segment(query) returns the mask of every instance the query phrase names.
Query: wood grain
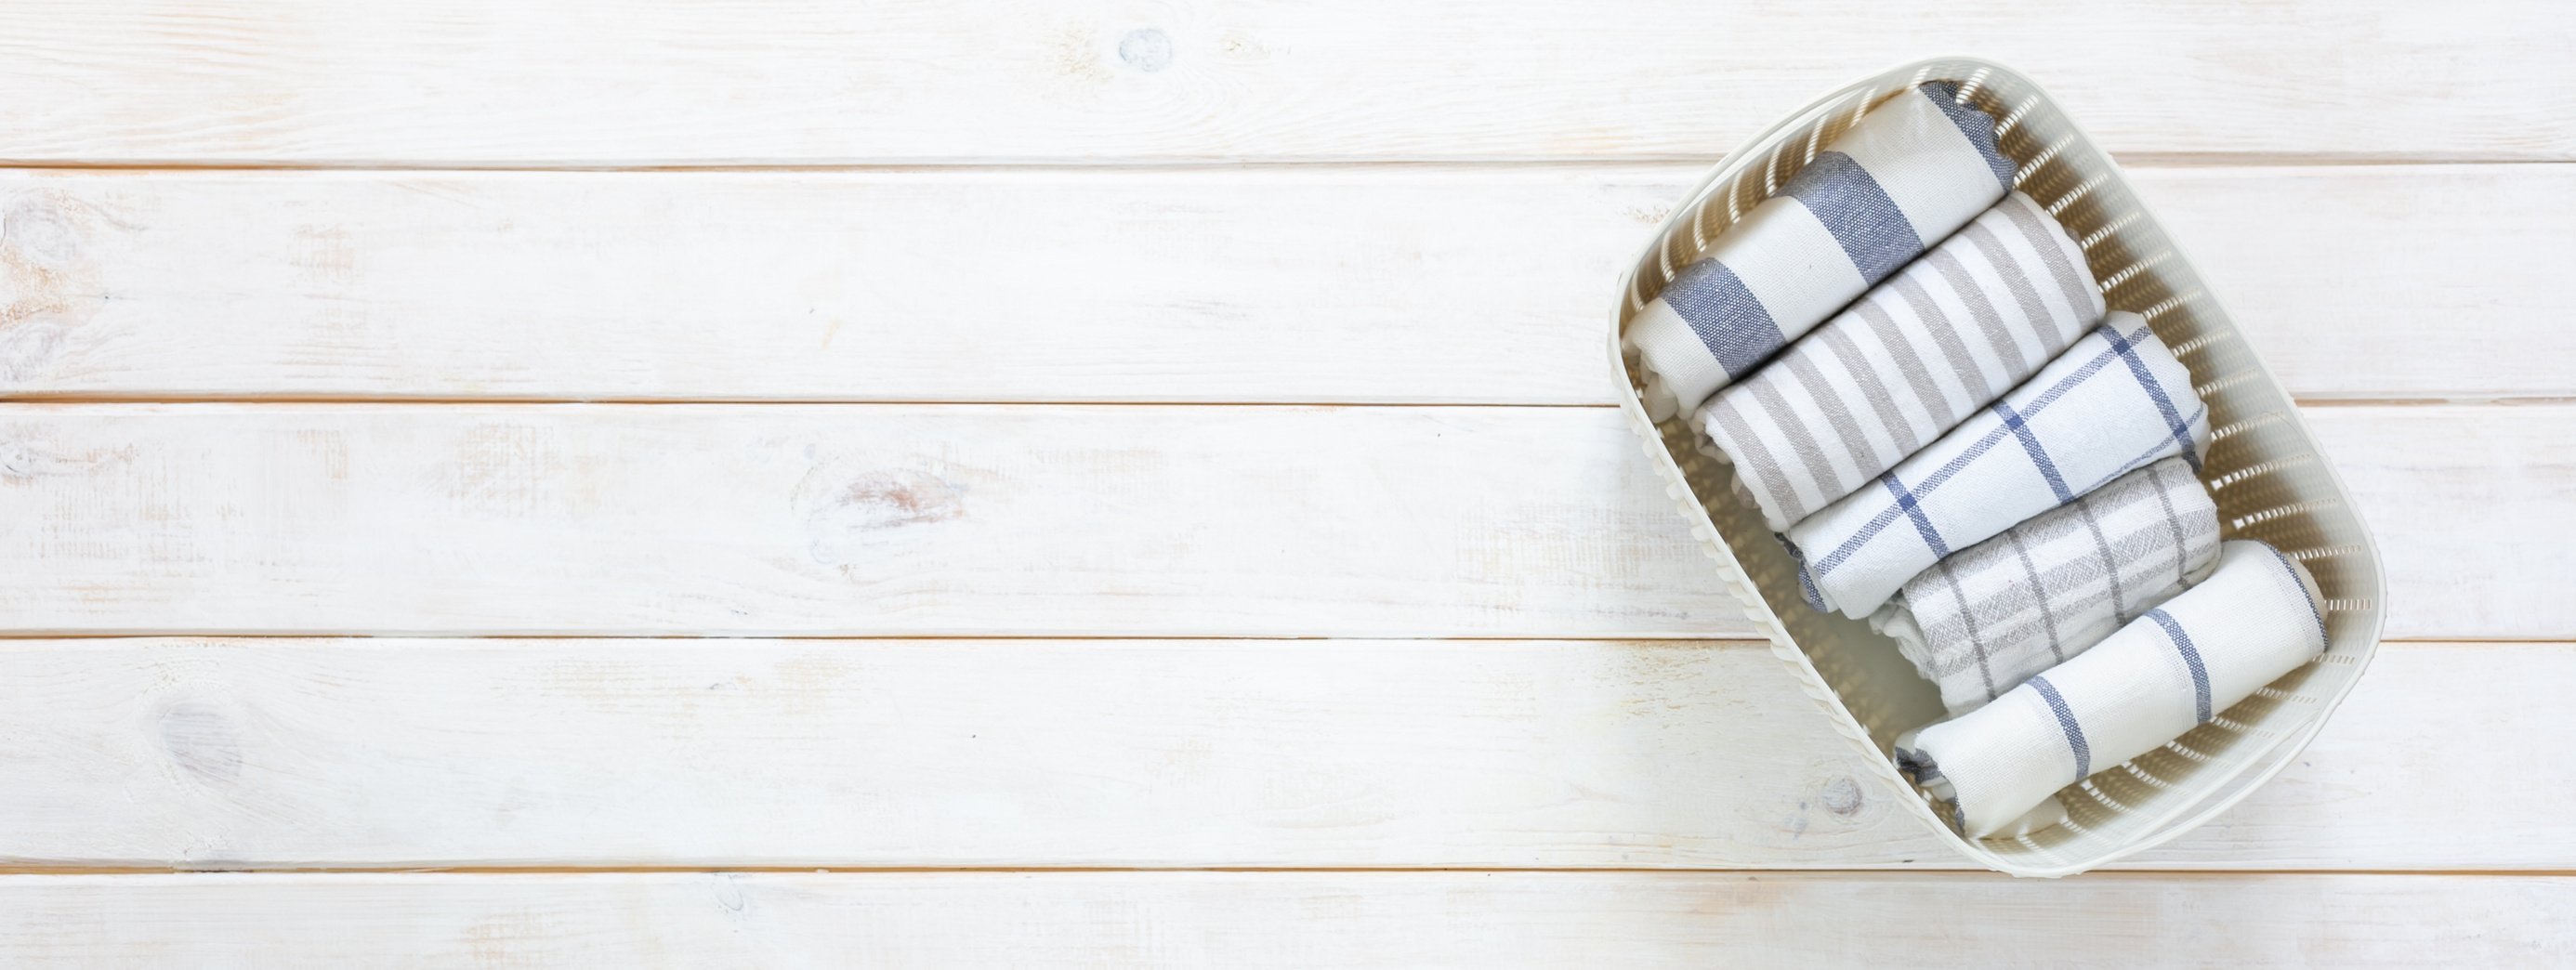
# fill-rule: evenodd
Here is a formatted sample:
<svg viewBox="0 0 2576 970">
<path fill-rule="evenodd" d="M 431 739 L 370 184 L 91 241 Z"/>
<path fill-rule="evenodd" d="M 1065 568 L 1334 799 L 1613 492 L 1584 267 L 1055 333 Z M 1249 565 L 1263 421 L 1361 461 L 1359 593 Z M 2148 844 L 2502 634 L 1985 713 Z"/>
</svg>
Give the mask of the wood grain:
<svg viewBox="0 0 2576 970">
<path fill-rule="evenodd" d="M 1606 966 L 2012 964 L 2532 965 L 2576 951 L 2576 780 L 2554 752 L 2576 663 L 2576 369 L 2560 279 L 2576 257 L 2576 6 L 2520 0 L 2181 0 L 2117 9 L 1971 0 L 1911 12 L 1873 3 L 951 2 L 23 0 L 0 16 L 0 707 L 0 964 L 4 966 Z M 1620 264 L 1716 154 L 1833 84 L 1944 49 L 1981 53 L 2032 74 L 2121 161 L 2321 433 L 2384 548 L 2395 643 L 2298 763 L 2217 820 L 2112 872 L 2045 884 L 1956 872 L 1749 634 L 1611 410 L 1599 330 Z M 94 867 L 369 870 L 362 873 L 71 873 Z"/>
<path fill-rule="evenodd" d="M 699 967 L 757 965 L 1185 967 L 1703 967 L 1711 965 L 1891 966 L 1938 958 L 2061 967 L 2130 953 L 2177 965 L 2489 966 L 2549 963 L 2576 943 L 2565 913 L 2576 900 L 2576 879 L 2377 875 L 2092 876 L 2056 882 L 1870 874 L 1086 873 L 670 874 L 565 875 L 163 875 L 0 878 L 0 957 L 15 965 Z"/>
<path fill-rule="evenodd" d="M 175 399 L 294 397 L 580 400 L 1119 401 L 1604 404 L 1614 401 L 1600 336 L 1618 274 L 1699 165 L 776 173 L 0 172 L 0 391 L 20 398 Z M 2137 169 L 2137 181 L 2274 369 L 2303 399 L 2576 396 L 2576 328 L 2566 327 L 2561 270 L 2576 259 L 2576 165 Z"/>
<path fill-rule="evenodd" d="M 2037 77 L 2114 152 L 2546 160 L 2576 157 L 2575 19 L 2565 5 L 2523 0 L 2285 2 L 2250 10 L 2224 0 L 2188 0 L 2122 10 L 2115 26 L 2093 8 L 1971 1 L 1908 12 L 1853 0 L 1796 4 L 1432 4 L 1180 2 L 1065 5 L 986 2 L 525 4 L 500 0 L 352 7 L 320 0 L 81 2 L 12 3 L 0 20 L 0 127 L 13 133 L 6 157 L 21 162 L 292 164 L 703 165 L 990 161 L 1133 161 L 1707 157 L 1831 87 L 1931 51 L 1976 51 Z"/>
<path fill-rule="evenodd" d="M 2487 408 L 2401 407 L 2310 409 L 2303 412 L 2349 487 L 2380 547 L 2390 602 L 2385 635 L 2393 638 L 2439 636 L 2434 630 L 2453 630 L 2452 636 L 2487 638 L 2556 638 L 2551 630 L 2576 629 L 2576 606 L 2553 592 L 2576 570 L 2576 452 L 2576 405 L 2552 404 Z"/>
<path fill-rule="evenodd" d="M 1767 648 L 1737 642 L 1197 641 L 177 640 L 16 641 L 0 649 L 0 763 L 0 824 L 9 864 L 211 868 L 496 866 L 1047 867 L 1965 867 L 1876 783 Z M 2576 869 L 2576 833 L 2561 823 L 2576 786 L 2534 749 L 2556 733 L 2559 688 L 2576 674 L 2570 645 L 2393 644 L 2318 740 L 2284 775 L 2214 822 L 2131 864 L 2158 869 Z"/>
<path fill-rule="evenodd" d="M 758 635 L 1739 637 L 1753 635 L 1615 411 L 1601 408 L 791 405 L 22 404 L 0 407 L 0 633 Z M 2389 572 L 2391 637 L 2561 639 L 2576 635 L 2576 608 L 2554 585 L 2576 569 L 2573 405 L 2312 407 L 2307 413 L 2376 531 Z"/>
<path fill-rule="evenodd" d="M 17 631 L 933 635 L 1501 635 L 1657 632 L 1742 636 L 1749 628 L 1671 509 L 1618 414 L 1602 409 L 800 406 L 23 405 L 0 410 L 0 466 L 20 470 L 0 499 L 0 607 Z"/>
</svg>

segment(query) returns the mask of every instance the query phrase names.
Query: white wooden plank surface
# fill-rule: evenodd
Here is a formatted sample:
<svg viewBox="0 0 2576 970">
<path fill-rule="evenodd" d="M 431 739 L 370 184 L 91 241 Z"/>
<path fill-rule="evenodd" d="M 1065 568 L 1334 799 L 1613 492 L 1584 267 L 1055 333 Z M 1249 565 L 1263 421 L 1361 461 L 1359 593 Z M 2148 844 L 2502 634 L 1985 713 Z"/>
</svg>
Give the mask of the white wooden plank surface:
<svg viewBox="0 0 2576 970">
<path fill-rule="evenodd" d="M 1633 965 L 2102 962 L 2531 965 L 2576 952 L 2576 779 L 2553 755 L 2575 662 L 2576 334 L 2557 283 L 2576 256 L 2576 165 L 2576 146 L 2576 6 L 2520 0 L 2175 1 L 2122 9 L 1973 0 L 1910 13 L 1872 4 L 1110 2 L 628 3 L 25 0 L 0 13 L 0 396 L 78 400 L 427 399 L 428 403 L 0 405 L 0 867 L 0 966 Z M 2308 401 L 2542 401 L 2309 408 L 2388 555 L 2392 636 L 2480 642 L 2396 642 L 2306 757 L 2245 803 L 2136 867 L 2040 884 L 1951 872 L 1683 873 L 1661 868 L 1956 866 L 1894 807 L 1745 633 L 1612 413 L 1597 407 L 932 406 L 929 401 L 1596 405 L 1608 401 L 1597 333 L 1618 264 L 1713 155 L 1830 84 L 1933 50 L 1977 51 L 2030 71 L 2121 157 L 2276 369 Z M 777 867 L 773 872 L 54 874 L 55 867 Z M 895 402 L 860 406 L 496 404 L 578 400 Z M 616 633 L 1068 639 L 593 639 Z M 1074 872 L 1081 867 L 1328 867 L 1322 872 Z M 242 639 L 57 637 L 147 631 L 320 634 Z M 1478 640 L 1070 639 L 1322 635 Z M 582 638 L 346 638 L 400 632 Z"/>
<path fill-rule="evenodd" d="M 296 396 L 563 399 L 1611 403 L 1601 332 L 1618 273 L 1700 165 L 753 173 L 0 172 L 0 391 L 19 396 L 168 399 Z M 2306 398 L 2479 398 L 2576 395 L 2576 339 L 2561 278 L 2576 254 L 2576 165 L 2137 169 L 2139 184 L 2292 391 Z"/>
<path fill-rule="evenodd" d="M 0 406 L 0 632 L 223 633 L 1704 637 L 1750 635 L 1617 412 L 1605 408 L 697 405 L 92 404 Z M 2576 633 L 2576 604 L 2555 589 L 2576 567 L 2574 405 L 2323 406 L 2307 410 L 2381 541 L 2391 589 L 2391 637 L 2562 639 Z"/>
<path fill-rule="evenodd" d="M 17 966 L 702 967 L 706 966 L 1517 967 L 1895 966 L 1931 962 L 2053 967 L 2130 960 L 2172 965 L 2541 966 L 2576 948 L 2576 879 L 2287 874 L 2236 877 L 2099 875 L 2054 882 L 1877 874 L 1419 873 L 1017 873 L 667 874 L 262 876 L 211 874 L 0 878 L 0 957 Z"/>
<path fill-rule="evenodd" d="M 1661 631 L 1739 635 L 1749 629 L 1662 496 L 1618 414 L 1607 409 L 781 406 L 71 405 L 0 408 L 0 466 L 27 470 L 0 497 L 0 602 L 12 628 L 37 631 L 1148 635 L 1443 635 Z"/>
<path fill-rule="evenodd" d="M 479 866 L 1061 867 L 1964 867 L 1876 782 L 1766 649 L 1749 643 L 1450 641 L 320 641 L 17 640 L 0 647 L 0 821 L 8 864 L 210 868 Z M 2389 646 L 2356 694 L 2296 766 L 2238 807 L 2138 866 L 2256 869 L 2576 869 L 2576 832 L 2563 823 L 2576 780 L 2549 766 L 2576 645 L 2406 644 Z"/>
<path fill-rule="evenodd" d="M 2452 636 L 2491 638 L 2557 638 L 2576 626 L 2576 603 L 2559 593 L 2576 569 L 2576 447 L 2576 404 L 2478 408 L 2414 407 L 2307 409 L 2303 411 L 2345 480 L 2380 546 L 2389 598 L 2387 638 L 2424 637 L 2448 629 Z"/>
<path fill-rule="evenodd" d="M 0 129 L 12 132 L 6 159 L 104 162 L 601 164 L 812 163 L 981 160 L 1488 159 L 1706 156 L 1836 84 L 1933 51 L 1977 51 L 2036 76 L 2114 151 L 2520 159 L 2576 157 L 2576 68 L 2562 55 L 2576 40 L 2576 18 L 2564 4 L 2518 0 L 2283 2 L 2252 9 L 2224 0 L 2188 0 L 2118 10 L 2011 2 L 1959 2 L 1907 12 L 1857 0 L 1770 4 L 1459 2 L 1421 4 L 1188 2 L 1061 5 L 1020 2 L 540 4 L 487 0 L 435 4 L 39 0 L 10 4 L 0 19 Z"/>
</svg>

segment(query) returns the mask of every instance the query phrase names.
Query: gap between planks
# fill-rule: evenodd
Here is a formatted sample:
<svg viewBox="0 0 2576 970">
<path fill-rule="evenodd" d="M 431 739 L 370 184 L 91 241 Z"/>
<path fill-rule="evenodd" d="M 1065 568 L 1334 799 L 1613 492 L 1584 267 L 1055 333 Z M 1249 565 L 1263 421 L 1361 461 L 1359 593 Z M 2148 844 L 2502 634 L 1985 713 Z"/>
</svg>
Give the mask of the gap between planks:
<svg viewBox="0 0 2576 970">
<path fill-rule="evenodd" d="M 1509 875 L 1758 876 L 1772 874 L 1822 877 L 1845 876 L 2001 877 L 1999 873 L 1960 861 L 1956 866 L 1930 865 L 1859 867 L 1748 866 L 1651 868 L 1647 867 L 1373 866 L 981 866 L 600 865 L 533 864 L 529 865 L 403 866 L 154 867 L 144 866 L 0 866 L 0 876 L 146 877 L 195 875 L 257 877 L 404 875 L 534 876 L 694 874 L 801 874 L 850 876 L 940 874 L 1075 876 L 1090 874 L 1405 874 Z M 2119 868 L 2099 869 L 2067 878 L 2135 876 L 2230 878 L 2273 876 L 2559 878 L 2576 876 L 2576 869 L 2424 869 L 2288 867 L 2274 868 L 2199 868 L 2123 862 Z"/>
<path fill-rule="evenodd" d="M 1722 154 L 1638 154 L 1626 156 L 1438 159 L 1176 160 L 1113 157 L 1091 162 L 1058 160 L 1032 161 L 1003 157 L 935 162 L 863 163 L 554 164 L 532 161 L 490 163 L 373 161 L 337 163 L 303 163 L 279 160 L 236 162 L 215 161 L 117 162 L 0 158 L 0 172 L 158 173 L 295 172 L 364 174 L 378 172 L 420 176 L 446 173 L 921 174 L 972 172 L 1048 173 L 1248 171 L 1267 170 L 1313 171 L 1406 169 L 1529 170 L 1574 170 L 1624 165 L 1717 166 L 1727 157 Z M 2279 168 L 2383 168 L 2460 165 L 2567 165 L 2575 162 L 2560 158 L 2470 157 L 2384 153 L 2359 156 L 2264 152 L 2225 153 L 2113 152 L 2113 161 L 2124 169 Z"/>
<path fill-rule="evenodd" d="M 1507 634 L 1481 635 L 1282 635 L 1253 633 L 1223 635 L 1147 634 L 788 634 L 594 633 L 520 633 L 387 631 L 359 632 L 156 631 L 126 632 L 14 630 L 0 633 L 0 641 L 88 641 L 102 643 L 180 639 L 295 641 L 453 641 L 457 643 L 588 641 L 613 642 L 911 642 L 1020 643 L 1036 645 L 1062 643 L 1205 643 L 1213 640 L 1268 645 L 1323 645 L 1354 641 L 1418 644 L 1475 643 L 1525 643 L 1535 639 L 1571 643 L 1610 643 L 1700 647 L 1714 649 L 1769 649 L 1769 642 L 1728 634 L 1694 637 L 1659 635 L 1576 634 L 1539 636 Z M 2555 636 L 2507 637 L 2407 635 L 2380 637 L 2380 643 L 2462 647 L 2554 645 L 2576 647 L 2576 642 Z"/>
<path fill-rule="evenodd" d="M 727 397 L 660 398 L 656 397 L 439 397 L 405 396 L 207 394 L 186 396 L 35 392 L 0 394 L 0 404 L 49 405 L 123 404 L 140 405 L 239 404 L 305 405 L 522 406 L 574 405 L 625 406 L 783 405 L 921 407 L 1138 408 L 1206 408 L 1497 409 L 1617 409 L 1616 403 L 1568 402 L 1387 401 L 1383 402 L 1263 400 L 1007 400 L 796 397 L 741 398 Z M 2550 405 L 2576 403 L 2576 397 L 2557 395 L 2486 397 L 2294 397 L 2294 403 L 2303 408 L 2364 407 Z"/>
</svg>

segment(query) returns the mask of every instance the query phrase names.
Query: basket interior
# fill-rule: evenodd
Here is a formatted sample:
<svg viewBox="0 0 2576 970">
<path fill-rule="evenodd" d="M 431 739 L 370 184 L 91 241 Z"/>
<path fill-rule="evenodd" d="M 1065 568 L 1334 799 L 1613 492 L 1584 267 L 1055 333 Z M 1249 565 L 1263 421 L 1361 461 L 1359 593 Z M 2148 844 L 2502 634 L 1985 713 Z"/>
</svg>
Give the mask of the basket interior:
<svg viewBox="0 0 2576 970">
<path fill-rule="evenodd" d="M 2162 841 L 2249 790 L 2294 755 L 2357 677 L 2377 643 L 2383 600 L 2379 565 L 2369 537 L 2288 397 L 2105 156 L 2029 81 L 1989 63 L 1958 59 L 1913 64 L 1838 92 L 1795 116 L 1735 155 L 1675 214 L 1628 278 L 1617 319 L 1621 328 L 1714 238 L 1880 101 L 1926 80 L 1956 80 L 1965 96 L 1998 118 L 2000 148 L 2017 163 L 2016 186 L 2052 211 L 2083 247 L 2110 309 L 2139 312 L 2186 365 L 2211 412 L 2212 444 L 2201 476 L 2220 509 L 2222 537 L 2263 539 L 2308 566 L 2324 591 L 2329 640 L 2325 654 L 2174 742 L 2059 792 L 2070 820 L 2032 835 L 1959 842 L 1967 854 L 2004 871 L 2045 876 L 2079 871 Z M 1776 627 L 1775 645 L 1809 674 L 1811 693 L 1847 722 L 1843 732 L 1878 752 L 1885 781 L 1904 788 L 1888 756 L 1896 734 L 1942 716 L 1936 688 L 1904 662 L 1892 641 L 1860 622 L 1811 610 L 1800 597 L 1795 565 L 1751 508 L 1733 497 L 1731 467 L 1702 455 L 1685 413 L 1656 422 L 1656 431 L 1696 505 Z M 1643 392 L 1636 365 L 1625 366 L 1632 394 Z M 1947 832 L 1926 805 L 1916 804 L 1925 820 Z"/>
</svg>

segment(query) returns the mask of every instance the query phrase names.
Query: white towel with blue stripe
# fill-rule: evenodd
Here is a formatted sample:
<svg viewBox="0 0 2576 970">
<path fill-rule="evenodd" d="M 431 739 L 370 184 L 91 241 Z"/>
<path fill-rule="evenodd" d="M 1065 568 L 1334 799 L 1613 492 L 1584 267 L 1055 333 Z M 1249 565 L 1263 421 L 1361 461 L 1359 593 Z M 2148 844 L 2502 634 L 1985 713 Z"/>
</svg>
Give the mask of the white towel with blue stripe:
<svg viewBox="0 0 2576 970">
<path fill-rule="evenodd" d="M 2222 544 L 2218 566 L 2208 578 L 2122 628 L 2095 648 L 2046 671 L 1971 713 L 1899 736 L 1895 753 L 1900 768 L 1947 808 L 1962 833 L 1972 838 L 2014 832 L 2063 815 L 2051 794 L 2072 783 L 2162 747 L 2322 653 L 2328 643 L 2317 584 L 2306 569 L 2263 542 L 2236 539 Z"/>
<path fill-rule="evenodd" d="M 2026 379 L 2101 322 L 2106 308 L 2080 247 L 2050 213 L 2027 195 L 2015 192 L 1788 349 L 1756 373 L 1721 390 L 1693 418 L 1709 437 L 1701 449 L 1734 465 L 1745 498 L 1760 508 L 1775 533 L 1863 486 Z"/>
<path fill-rule="evenodd" d="M 1997 148 L 1993 117 L 1960 101 L 1955 84 L 1933 81 L 1898 94 L 1868 112 L 1780 188 L 1720 234 L 1701 259 L 1690 264 L 1630 322 L 1625 334 L 1647 372 L 1647 402 L 1657 418 L 1695 409 L 1720 387 L 1753 371 L 1768 357 L 1992 205 L 2012 185 L 2013 165 Z"/>
<path fill-rule="evenodd" d="M 2161 458 L 2182 455 L 2196 472 L 2209 436 L 2208 412 L 2194 390 L 2189 373 L 2139 315 L 2120 310 L 2023 384 L 1863 488 L 1795 524 L 1786 536 L 1811 606 L 1866 618 L 1911 579 L 1940 560 Z"/>
</svg>

